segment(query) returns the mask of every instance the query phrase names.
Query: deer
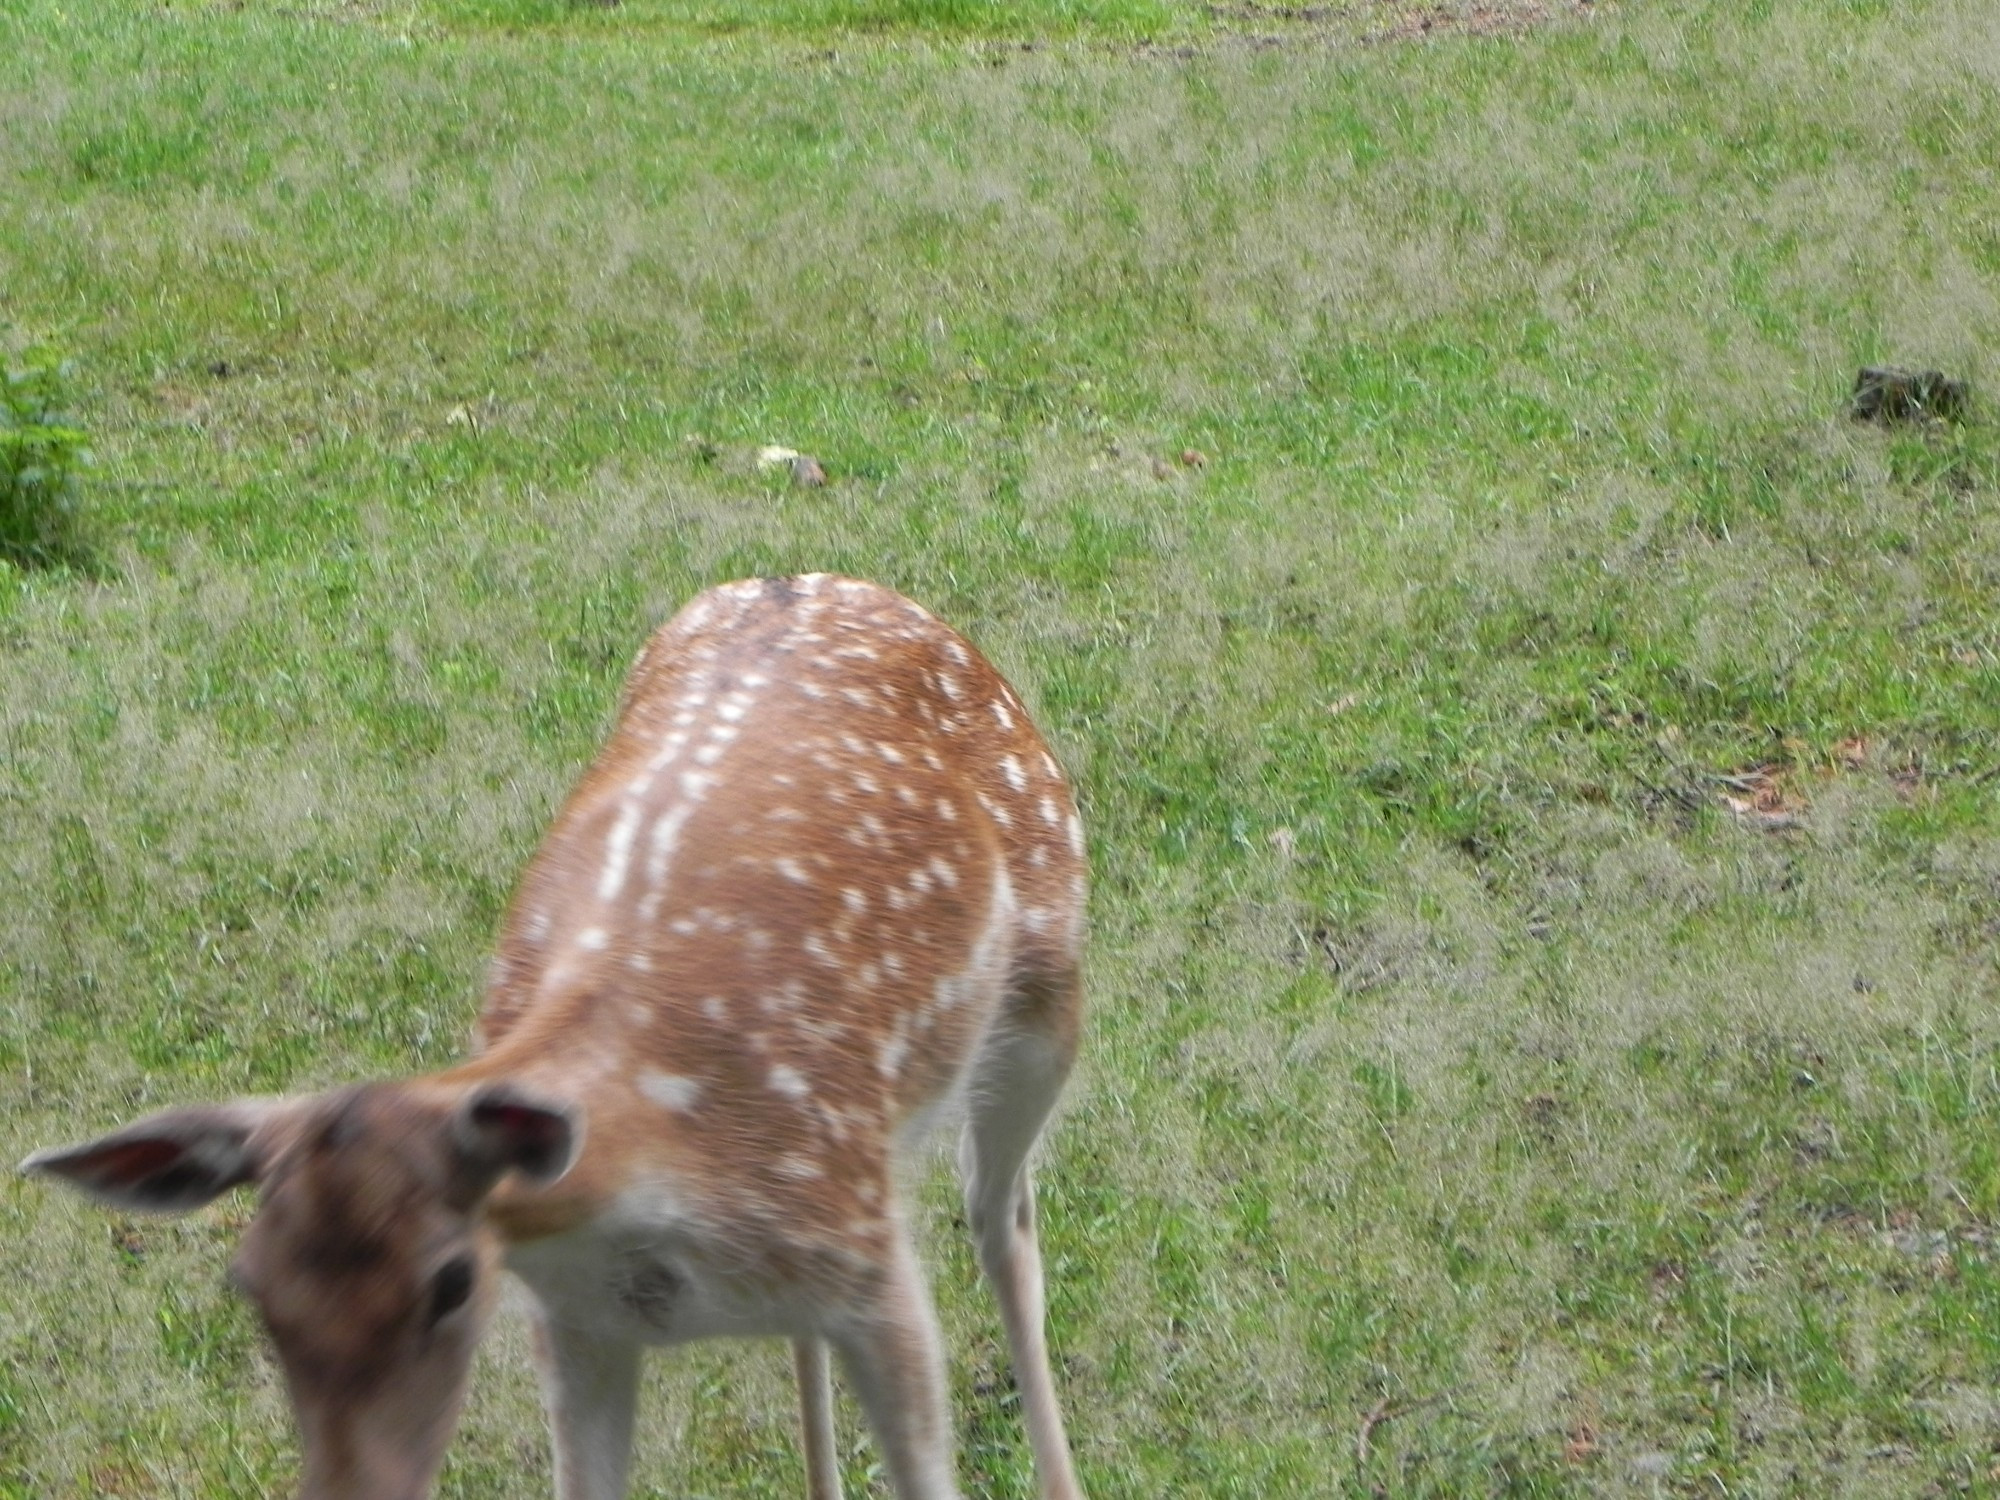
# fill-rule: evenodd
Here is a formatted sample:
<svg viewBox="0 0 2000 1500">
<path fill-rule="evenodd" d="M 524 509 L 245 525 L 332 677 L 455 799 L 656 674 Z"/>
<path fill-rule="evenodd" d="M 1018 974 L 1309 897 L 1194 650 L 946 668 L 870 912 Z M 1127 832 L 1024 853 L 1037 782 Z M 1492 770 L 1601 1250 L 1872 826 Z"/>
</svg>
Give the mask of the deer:
<svg viewBox="0 0 2000 1500">
<path fill-rule="evenodd" d="M 560 1500 L 614 1500 L 627 1492 L 642 1351 L 715 1337 L 791 1340 L 809 1500 L 841 1496 L 830 1374 L 837 1357 L 900 1500 L 957 1500 L 941 1333 L 906 1209 L 911 1166 L 938 1125 L 957 1119 L 965 1220 L 998 1305 L 1043 1500 L 1081 1500 L 1051 1370 L 1031 1160 L 1079 1050 L 1085 839 L 1069 782 L 1013 688 L 966 639 L 896 591 L 845 576 L 809 575 L 728 583 L 700 593 L 646 641 L 627 677 L 612 730 L 529 862 L 506 908 L 469 1057 L 441 1072 L 302 1095 L 166 1109 L 84 1144 L 38 1152 L 21 1165 L 120 1209 L 181 1214 L 250 1183 L 259 1203 L 230 1260 L 230 1281 L 254 1303 L 275 1349 L 300 1438 L 300 1500 L 423 1500 L 438 1474 L 505 1271 L 522 1283 Z"/>
</svg>

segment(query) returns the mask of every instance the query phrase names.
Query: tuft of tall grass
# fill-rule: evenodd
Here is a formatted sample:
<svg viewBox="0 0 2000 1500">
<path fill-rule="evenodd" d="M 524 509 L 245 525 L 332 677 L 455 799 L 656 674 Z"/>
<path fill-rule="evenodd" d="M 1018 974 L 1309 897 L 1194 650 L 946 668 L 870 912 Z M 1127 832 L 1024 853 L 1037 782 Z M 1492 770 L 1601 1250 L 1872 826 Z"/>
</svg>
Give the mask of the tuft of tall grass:
<svg viewBox="0 0 2000 1500">
<path fill-rule="evenodd" d="M 21 566 L 44 566 L 81 560 L 85 555 L 78 506 L 81 472 L 90 459 L 86 433 L 67 408 L 70 365 L 46 348 L 31 347 L 16 357 L 0 353 L 0 557 Z"/>
</svg>

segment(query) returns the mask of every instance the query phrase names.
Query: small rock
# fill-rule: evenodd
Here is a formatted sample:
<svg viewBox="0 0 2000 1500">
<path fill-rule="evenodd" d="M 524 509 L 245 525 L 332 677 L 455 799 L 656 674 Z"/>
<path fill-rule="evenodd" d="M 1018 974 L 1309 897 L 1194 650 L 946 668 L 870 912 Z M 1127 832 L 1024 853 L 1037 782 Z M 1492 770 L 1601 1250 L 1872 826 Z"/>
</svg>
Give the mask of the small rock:
<svg viewBox="0 0 2000 1500">
<path fill-rule="evenodd" d="M 1166 481 L 1174 477 L 1174 468 L 1164 458 L 1155 458 L 1151 465 L 1153 477 L 1157 480 Z"/>
<path fill-rule="evenodd" d="M 793 458 L 790 468 L 791 478 L 794 485 L 802 487 L 823 487 L 827 482 L 827 477 L 821 465 L 811 456 L 800 454 Z"/>
<path fill-rule="evenodd" d="M 766 445 L 758 451 L 756 462 L 760 470 L 771 470 L 789 467 L 801 456 L 798 451 L 781 445 Z"/>
<path fill-rule="evenodd" d="M 1953 379 L 1936 370 L 1915 371 L 1891 367 L 1862 367 L 1856 378 L 1849 414 L 1855 419 L 1888 423 L 1905 423 L 1930 419 L 1956 422 L 1964 417 L 1969 401 L 1969 388 L 1965 381 Z"/>
</svg>

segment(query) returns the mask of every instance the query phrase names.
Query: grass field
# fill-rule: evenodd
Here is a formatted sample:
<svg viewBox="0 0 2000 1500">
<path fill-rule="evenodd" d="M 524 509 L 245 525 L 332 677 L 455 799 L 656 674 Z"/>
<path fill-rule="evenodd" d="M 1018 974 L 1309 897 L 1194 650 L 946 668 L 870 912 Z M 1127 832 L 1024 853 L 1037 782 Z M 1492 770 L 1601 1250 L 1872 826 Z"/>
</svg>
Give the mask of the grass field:
<svg viewBox="0 0 2000 1500">
<path fill-rule="evenodd" d="M 0 10 L 0 359 L 61 350 L 96 458 L 82 490 L 90 565 L 0 573 L 0 1150 L 64 1142 L 154 1105 L 440 1066 L 460 1053 L 509 883 L 606 725 L 622 669 L 649 626 L 709 581 L 828 567 L 896 584 L 968 631 L 1021 687 L 1081 785 L 1095 869 L 1088 1060 L 1042 1174 L 1054 1341 L 1084 1482 L 1094 1497 L 2000 1494 L 2000 319 L 2000 11 L 1980 0 L 1627 0 L 1615 5 L 1212 7 L 1179 0 L 722 0 L 157 3 L 19 0 Z M 221 1269 L 247 1201 L 178 1221 L 118 1220 L 12 1176 L 0 1181 L 0 1497 L 278 1494 L 295 1462 L 277 1377 Z M 784 1353 L 718 1347 L 655 1362 L 641 1415 L 640 1496 L 802 1494 Z M 970 1493 L 1033 1494 L 993 1315 L 937 1177 L 924 1187 Z M 502 1320 L 441 1489 L 465 1500 L 549 1495 L 547 1451 L 517 1322 Z M 1885 359 L 1963 374 L 1981 397 L 1963 425 L 1885 431 L 1842 415 L 1856 366 Z M 833 482 L 798 490 L 756 470 L 765 442 L 817 454 Z M 842 1420 L 851 1492 L 884 1494 L 851 1407 Z"/>
</svg>

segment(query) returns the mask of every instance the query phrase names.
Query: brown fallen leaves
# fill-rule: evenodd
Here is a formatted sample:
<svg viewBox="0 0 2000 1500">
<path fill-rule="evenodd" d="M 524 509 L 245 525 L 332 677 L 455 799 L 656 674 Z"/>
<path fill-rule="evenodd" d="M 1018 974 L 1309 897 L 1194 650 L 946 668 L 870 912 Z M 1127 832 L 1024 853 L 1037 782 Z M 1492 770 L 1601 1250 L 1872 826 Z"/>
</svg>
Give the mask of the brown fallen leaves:
<svg viewBox="0 0 2000 1500">
<path fill-rule="evenodd" d="M 1716 776 L 1722 788 L 1718 795 L 1724 806 L 1741 823 L 1765 832 L 1775 832 L 1802 827 L 1807 803 L 1794 784 L 1791 766 L 1768 763 Z"/>
<path fill-rule="evenodd" d="M 1590 1460 L 1598 1451 L 1598 1432 L 1589 1420 L 1578 1420 L 1568 1433 L 1563 1450 L 1563 1460 L 1570 1465 L 1580 1465 Z"/>
<path fill-rule="evenodd" d="M 1922 766 L 1912 757 L 1890 763 L 1866 735 L 1852 735 L 1835 741 L 1830 750 L 1830 762 L 1813 767 L 1794 761 L 1770 761 L 1714 776 L 1719 803 L 1742 825 L 1763 832 L 1780 832 L 1804 827 L 1810 810 L 1809 783 L 1880 767 L 1896 790 L 1906 800 L 1917 796 L 1926 785 Z M 1803 747 L 1787 740 L 1788 746 L 1803 753 Z"/>
</svg>

